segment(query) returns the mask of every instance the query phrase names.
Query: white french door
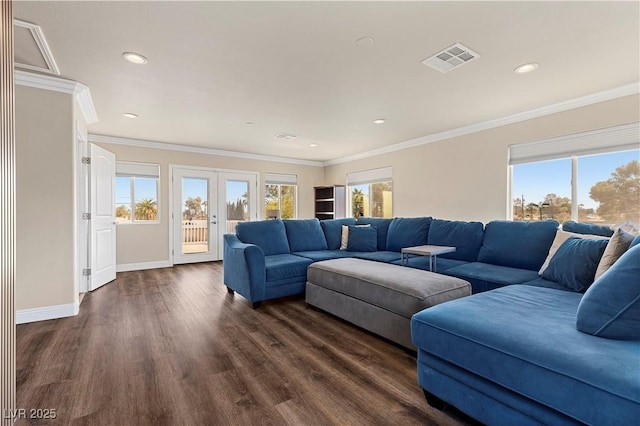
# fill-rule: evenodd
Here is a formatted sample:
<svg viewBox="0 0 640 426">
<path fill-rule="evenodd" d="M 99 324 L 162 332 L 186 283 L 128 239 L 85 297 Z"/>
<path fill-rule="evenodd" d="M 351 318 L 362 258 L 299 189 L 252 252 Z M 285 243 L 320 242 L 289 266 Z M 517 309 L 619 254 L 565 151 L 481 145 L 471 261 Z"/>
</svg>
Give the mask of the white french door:
<svg viewBox="0 0 640 426">
<path fill-rule="evenodd" d="M 173 264 L 179 264 L 219 260 L 218 227 L 218 177 L 216 172 L 204 170 L 183 168 L 173 168 L 172 212 L 173 234 Z"/>
<path fill-rule="evenodd" d="M 258 214 L 257 173 L 220 171 L 212 169 L 171 166 L 172 176 L 172 251 L 174 264 L 214 261 L 222 259 L 223 251 L 222 242 L 224 233 L 234 233 L 236 225 L 241 221 L 257 220 Z"/>
</svg>

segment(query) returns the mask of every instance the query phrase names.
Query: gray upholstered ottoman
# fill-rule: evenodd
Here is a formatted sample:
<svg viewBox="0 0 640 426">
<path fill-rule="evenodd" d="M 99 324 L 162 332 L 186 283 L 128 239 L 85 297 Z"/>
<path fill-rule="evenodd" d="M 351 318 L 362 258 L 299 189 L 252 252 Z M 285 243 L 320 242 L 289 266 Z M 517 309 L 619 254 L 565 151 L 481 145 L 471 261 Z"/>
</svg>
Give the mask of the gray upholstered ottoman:
<svg viewBox="0 0 640 426">
<path fill-rule="evenodd" d="M 306 289 L 306 302 L 310 304 L 408 348 L 415 350 L 411 340 L 410 321 L 413 314 L 434 305 L 471 294 L 471 287 L 469 283 L 460 279 L 409 267 L 353 258 L 341 258 L 313 263 L 308 267 Z"/>
</svg>

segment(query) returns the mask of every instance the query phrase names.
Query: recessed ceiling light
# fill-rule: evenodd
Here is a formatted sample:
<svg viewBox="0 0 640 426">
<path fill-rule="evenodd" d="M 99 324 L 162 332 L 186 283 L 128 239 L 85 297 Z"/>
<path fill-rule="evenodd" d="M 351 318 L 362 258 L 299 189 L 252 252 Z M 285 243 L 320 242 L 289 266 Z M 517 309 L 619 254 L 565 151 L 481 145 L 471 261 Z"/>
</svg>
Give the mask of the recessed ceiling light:
<svg viewBox="0 0 640 426">
<path fill-rule="evenodd" d="M 381 118 L 379 119 L 377 119 L 372 122 L 376 124 L 381 124 L 385 123 L 386 120 Z"/>
<path fill-rule="evenodd" d="M 319 145 L 315 143 L 311 143 L 307 146 L 312 147 L 316 147 Z"/>
<path fill-rule="evenodd" d="M 124 59 L 128 61 L 129 62 L 136 64 L 146 64 L 148 63 L 148 59 L 142 55 L 134 52 L 124 52 L 122 55 Z"/>
<path fill-rule="evenodd" d="M 122 115 L 127 118 L 134 119 L 140 117 L 136 114 L 132 113 L 123 113 Z"/>
<path fill-rule="evenodd" d="M 244 123 L 249 126 L 253 126 L 254 124 L 253 122 L 247 121 Z"/>
<path fill-rule="evenodd" d="M 365 49 L 363 48 L 368 48 L 374 46 L 375 42 L 374 38 L 370 36 L 366 36 L 360 38 L 356 40 L 355 44 L 359 47 Z"/>
<path fill-rule="evenodd" d="M 527 73 L 533 71 L 539 67 L 539 63 L 535 63 L 531 62 L 533 63 L 527 63 L 519 66 L 514 69 L 514 72 L 518 74 L 522 74 Z"/>
<path fill-rule="evenodd" d="M 290 140 L 297 138 L 297 135 L 295 135 L 283 132 L 281 132 L 275 135 L 275 137 L 279 139 Z"/>
</svg>

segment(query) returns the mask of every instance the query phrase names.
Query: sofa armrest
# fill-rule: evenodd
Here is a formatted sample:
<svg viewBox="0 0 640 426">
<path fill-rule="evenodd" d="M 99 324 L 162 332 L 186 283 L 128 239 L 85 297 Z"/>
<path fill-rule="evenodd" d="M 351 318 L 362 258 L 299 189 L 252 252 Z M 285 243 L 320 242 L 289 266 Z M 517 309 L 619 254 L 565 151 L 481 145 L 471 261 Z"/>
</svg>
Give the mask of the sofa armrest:
<svg viewBox="0 0 640 426">
<path fill-rule="evenodd" d="M 251 302 L 263 301 L 265 297 L 265 283 L 266 279 L 265 258 L 263 250 L 258 245 L 242 243 L 235 234 L 224 234 L 224 255 L 223 260 L 224 282 L 226 286 L 240 294 Z"/>
</svg>

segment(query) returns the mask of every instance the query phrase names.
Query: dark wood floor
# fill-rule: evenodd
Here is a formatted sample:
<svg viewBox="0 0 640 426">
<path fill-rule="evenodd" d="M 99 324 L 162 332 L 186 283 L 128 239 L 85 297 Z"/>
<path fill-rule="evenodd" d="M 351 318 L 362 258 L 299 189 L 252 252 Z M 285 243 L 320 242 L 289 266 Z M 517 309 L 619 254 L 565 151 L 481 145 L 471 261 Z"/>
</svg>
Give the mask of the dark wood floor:
<svg viewBox="0 0 640 426">
<path fill-rule="evenodd" d="M 78 317 L 21 325 L 17 326 L 17 405 L 21 408 L 55 409 L 57 418 L 50 424 L 123 425 L 191 425 L 208 424 L 259 425 L 263 424 L 318 425 L 399 425 L 403 424 L 454 425 L 461 421 L 428 406 L 416 381 L 415 358 L 388 342 L 327 314 L 307 307 L 302 298 L 292 298 L 264 303 L 258 310 L 252 310 L 248 302 L 240 296 L 228 294 L 222 283 L 222 263 L 209 263 L 154 270 L 119 273 L 115 281 L 85 296 Z M 21 420 L 17 424 L 47 424 L 42 420 Z"/>
</svg>

